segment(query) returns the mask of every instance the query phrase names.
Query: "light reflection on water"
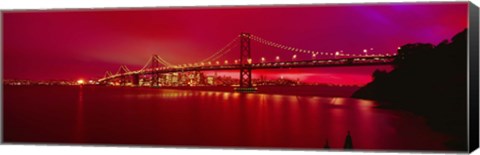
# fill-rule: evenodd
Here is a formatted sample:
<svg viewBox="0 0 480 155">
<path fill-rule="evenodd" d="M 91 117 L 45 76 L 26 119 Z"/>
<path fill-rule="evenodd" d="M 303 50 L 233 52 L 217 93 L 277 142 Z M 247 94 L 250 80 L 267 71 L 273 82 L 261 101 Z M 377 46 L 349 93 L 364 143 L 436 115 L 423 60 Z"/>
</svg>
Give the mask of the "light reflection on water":
<svg viewBox="0 0 480 155">
<path fill-rule="evenodd" d="M 76 118 L 75 136 L 75 140 L 81 142 L 82 142 L 86 139 L 84 139 L 85 135 L 84 116 L 84 102 L 83 87 L 79 87 L 80 90 L 78 92 L 78 100 Z"/>
<path fill-rule="evenodd" d="M 144 88 L 84 87 L 79 89 L 67 87 L 42 87 L 34 88 L 11 89 L 5 96 L 5 104 L 22 102 L 15 105 L 29 107 L 27 111 L 20 107 L 5 106 L 7 118 L 15 119 L 8 121 L 5 126 L 6 139 L 12 141 L 35 141 L 90 143 L 166 145 L 224 146 L 281 147 L 304 148 L 322 148 L 327 139 L 332 148 L 342 148 L 346 133 L 350 130 L 355 148 L 366 149 L 444 149 L 443 143 L 446 137 L 430 130 L 418 116 L 396 111 L 374 108 L 378 104 L 372 101 L 337 97 L 333 98 L 314 96 L 302 96 L 248 93 L 180 90 L 168 90 Z M 44 97 L 52 97 L 41 93 L 36 96 L 24 97 L 18 96 L 30 91 L 30 95 L 36 95 L 32 92 L 47 92 L 56 93 L 58 98 L 54 102 Z M 54 124 L 59 127 L 47 128 L 53 132 L 46 133 L 38 128 L 44 128 L 45 124 Z M 39 123 L 18 119 L 23 117 L 35 117 Z M 58 112 L 65 109 L 75 109 L 74 115 Z M 43 103 L 31 104 L 31 98 L 41 101 L 49 101 Z M 64 119 L 72 117 L 74 121 Z M 64 107 L 59 110 L 55 107 Z M 70 93 L 74 95 L 61 95 Z"/>
</svg>

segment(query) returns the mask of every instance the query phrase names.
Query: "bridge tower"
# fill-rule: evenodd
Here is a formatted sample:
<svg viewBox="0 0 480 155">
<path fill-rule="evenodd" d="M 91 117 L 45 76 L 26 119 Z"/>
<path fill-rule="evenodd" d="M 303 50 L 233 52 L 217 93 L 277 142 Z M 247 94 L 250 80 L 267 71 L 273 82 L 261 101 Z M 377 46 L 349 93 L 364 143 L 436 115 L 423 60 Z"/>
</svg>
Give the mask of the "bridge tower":
<svg viewBox="0 0 480 155">
<path fill-rule="evenodd" d="M 235 90 L 240 91 L 255 91 L 256 89 L 257 88 L 253 88 L 251 75 L 252 65 L 251 53 L 250 38 L 250 34 L 245 32 L 240 34 L 240 66 L 241 64 L 240 71 L 240 87 Z"/>
<path fill-rule="evenodd" d="M 106 71 L 104 77 L 105 78 L 107 78 L 113 75 L 110 71 Z M 111 80 L 104 80 L 106 81 L 102 81 L 101 84 L 108 85 L 109 85 L 110 81 Z"/>
<path fill-rule="evenodd" d="M 120 79 L 120 84 L 121 86 L 125 86 L 128 81 L 127 82 L 127 77 L 123 75 L 126 73 L 130 72 L 130 71 L 125 65 L 121 65 L 118 71 L 117 70 L 117 74 L 121 75 L 119 81 Z"/>
<path fill-rule="evenodd" d="M 150 66 L 151 70 L 151 83 L 150 81 L 151 87 L 158 86 L 159 86 L 159 76 L 157 72 L 156 73 L 156 68 L 160 67 L 160 62 L 158 61 L 159 59 L 158 60 L 158 55 L 154 54 L 152 57 Z"/>
</svg>

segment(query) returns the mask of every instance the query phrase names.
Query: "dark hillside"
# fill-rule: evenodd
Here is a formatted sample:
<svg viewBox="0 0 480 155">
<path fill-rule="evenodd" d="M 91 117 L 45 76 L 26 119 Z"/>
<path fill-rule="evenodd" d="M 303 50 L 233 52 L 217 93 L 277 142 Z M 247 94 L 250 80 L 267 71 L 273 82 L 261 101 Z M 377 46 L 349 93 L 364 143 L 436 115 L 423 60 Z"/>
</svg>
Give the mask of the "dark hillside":
<svg viewBox="0 0 480 155">
<path fill-rule="evenodd" d="M 420 43 L 403 45 L 398 51 L 398 55 L 394 62 L 394 68 L 391 72 L 377 71 L 373 72 L 374 80 L 354 93 L 351 97 L 383 101 L 387 103 L 381 107 L 398 109 L 410 111 L 425 117 L 428 123 L 434 130 L 451 135 L 454 138 L 446 145 L 453 149 L 460 150 L 467 150 L 467 90 L 467 29 L 452 37 L 451 41 L 445 41 L 436 46 L 429 44 L 424 44 Z"/>
</svg>

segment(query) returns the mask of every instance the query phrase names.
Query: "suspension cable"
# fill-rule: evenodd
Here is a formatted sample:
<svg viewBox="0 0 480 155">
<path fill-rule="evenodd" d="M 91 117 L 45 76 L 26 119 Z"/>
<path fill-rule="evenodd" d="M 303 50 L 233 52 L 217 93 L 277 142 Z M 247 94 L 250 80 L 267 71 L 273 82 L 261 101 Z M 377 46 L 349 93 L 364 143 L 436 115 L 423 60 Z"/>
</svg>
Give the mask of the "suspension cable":
<svg viewBox="0 0 480 155">
<path fill-rule="evenodd" d="M 201 62 L 205 62 L 214 60 L 212 59 L 218 56 L 217 55 L 221 54 L 222 55 L 223 55 L 229 52 L 231 49 L 230 50 L 226 50 L 226 48 L 227 48 L 232 45 L 232 44 L 238 40 L 240 35 L 236 36 L 235 38 L 222 48 L 221 49 L 210 56 L 200 61 Z"/>
</svg>

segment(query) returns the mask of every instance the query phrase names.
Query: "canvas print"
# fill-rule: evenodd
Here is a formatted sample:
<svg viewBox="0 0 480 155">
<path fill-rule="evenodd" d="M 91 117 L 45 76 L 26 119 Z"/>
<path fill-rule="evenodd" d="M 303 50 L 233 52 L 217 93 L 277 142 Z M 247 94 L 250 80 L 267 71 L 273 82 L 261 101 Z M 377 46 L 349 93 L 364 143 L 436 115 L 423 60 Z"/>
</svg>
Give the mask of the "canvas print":
<svg viewBox="0 0 480 155">
<path fill-rule="evenodd" d="M 446 2 L 441 3 L 404 3 L 295 5 L 137 8 L 52 10 L 16 10 L 2 12 L 3 50 L 3 137 L 5 143 L 36 144 L 105 145 L 175 147 L 251 148 L 264 149 L 423 151 L 467 151 L 467 56 L 468 2 Z"/>
</svg>

